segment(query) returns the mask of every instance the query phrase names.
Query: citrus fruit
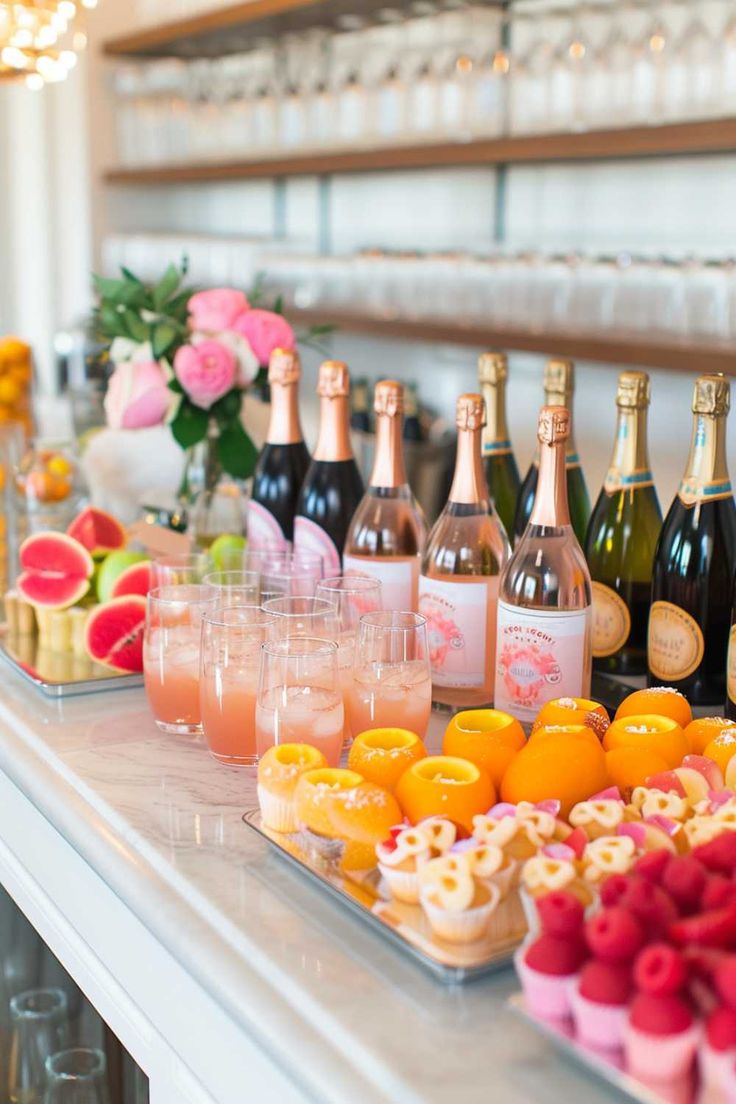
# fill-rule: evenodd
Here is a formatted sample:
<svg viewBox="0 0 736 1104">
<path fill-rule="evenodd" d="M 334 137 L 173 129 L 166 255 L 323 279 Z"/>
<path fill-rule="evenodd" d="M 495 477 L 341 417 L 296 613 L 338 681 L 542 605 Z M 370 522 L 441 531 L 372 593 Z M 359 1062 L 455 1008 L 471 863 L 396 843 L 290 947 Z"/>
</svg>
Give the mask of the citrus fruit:
<svg viewBox="0 0 736 1104">
<path fill-rule="evenodd" d="M 610 722 L 608 714 L 604 706 L 590 699 L 565 697 L 546 702 L 539 711 L 532 727 L 532 733 L 537 727 L 549 725 L 588 725 L 601 739 Z"/>
<path fill-rule="evenodd" d="M 635 747 L 648 748 L 662 757 L 670 768 L 679 767 L 690 749 L 682 728 L 675 720 L 660 714 L 644 714 L 642 715 L 626 715 L 613 721 L 607 731 L 603 741 L 603 747 L 607 752 L 621 747 Z"/>
<path fill-rule="evenodd" d="M 374 849 L 376 844 L 388 838 L 392 827 L 401 822 L 402 814 L 396 798 L 387 788 L 365 780 L 353 788 L 333 792 L 330 801 L 330 817 L 332 825 L 339 837 L 350 842 L 369 845 Z"/>
<path fill-rule="evenodd" d="M 496 787 L 500 786 L 504 774 L 515 754 L 525 745 L 526 739 L 520 723 L 509 714 L 496 709 L 479 709 L 460 712 L 451 719 L 444 734 L 443 751 L 445 755 L 467 759 L 486 771 Z"/>
<path fill-rule="evenodd" d="M 300 776 L 294 795 L 298 821 L 317 834 L 332 838 L 340 838 L 334 826 L 331 817 L 334 795 L 346 790 L 353 790 L 363 782 L 362 776 L 355 771 L 338 768 L 324 767 L 308 771 Z"/>
<path fill-rule="evenodd" d="M 586 725 L 580 724 L 550 724 L 533 729 L 528 742 L 538 742 L 542 740 L 552 739 L 556 737 L 563 736 L 585 741 L 595 746 L 600 746 L 600 741 L 593 729 Z"/>
<path fill-rule="evenodd" d="M 566 816 L 574 804 L 586 799 L 606 788 L 608 784 L 605 755 L 598 741 L 593 742 L 578 735 L 562 732 L 546 735 L 537 733 L 512 761 L 503 779 L 501 790 L 502 800 L 517 804 L 522 801 L 538 802 L 547 799 L 560 800 L 562 815 Z"/>
<path fill-rule="evenodd" d="M 723 717 L 704 717 L 693 719 L 684 730 L 685 736 L 689 743 L 691 752 L 698 755 L 704 754 L 706 746 L 719 734 L 722 729 L 734 727 L 735 722 Z"/>
<path fill-rule="evenodd" d="M 713 760 L 725 775 L 729 762 L 736 753 L 736 725 L 723 730 L 709 742 L 703 752 L 704 756 Z"/>
<path fill-rule="evenodd" d="M 658 753 L 649 748 L 633 746 L 622 746 L 606 752 L 606 765 L 611 785 L 618 787 L 625 799 L 629 797 L 634 788 L 646 785 L 647 778 L 669 770 L 669 763 Z"/>
<path fill-rule="evenodd" d="M 487 812 L 496 800 L 496 789 L 487 773 L 469 760 L 451 756 L 434 756 L 421 759 L 408 768 L 401 777 L 396 789 L 396 796 L 403 812 L 414 825 L 428 816 L 444 816 L 464 828 L 469 834 L 472 830 L 472 819 L 474 815 Z"/>
<path fill-rule="evenodd" d="M 654 687 L 636 691 L 629 695 L 619 706 L 615 715 L 615 720 L 631 716 L 638 716 L 646 714 L 669 717 L 683 728 L 690 724 L 692 717 L 691 709 L 687 700 L 679 691 L 669 687 Z"/>
<path fill-rule="evenodd" d="M 222 534 L 214 540 L 210 547 L 209 553 L 215 568 L 219 571 L 234 569 L 241 569 L 246 543 L 244 536 L 229 534 Z"/>
<path fill-rule="evenodd" d="M 350 750 L 348 758 L 348 767 L 362 774 L 366 780 L 393 790 L 404 772 L 411 764 L 425 757 L 427 753 L 424 745 L 417 735 L 409 730 L 398 728 L 381 728 L 364 731 L 356 736 Z"/>
</svg>

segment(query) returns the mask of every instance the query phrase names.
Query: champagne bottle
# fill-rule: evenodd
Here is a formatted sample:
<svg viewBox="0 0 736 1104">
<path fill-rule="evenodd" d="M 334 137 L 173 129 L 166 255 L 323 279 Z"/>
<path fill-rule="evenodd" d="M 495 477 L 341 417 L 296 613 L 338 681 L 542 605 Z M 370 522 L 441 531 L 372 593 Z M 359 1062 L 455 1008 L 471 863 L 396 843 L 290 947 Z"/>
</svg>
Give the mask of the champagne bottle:
<svg viewBox="0 0 736 1104">
<path fill-rule="evenodd" d="M 403 436 L 405 440 L 413 441 L 417 442 L 423 439 L 422 427 L 420 419 L 419 402 L 416 383 L 411 383 L 406 386 L 404 407 L 405 413 L 403 431 Z"/>
<path fill-rule="evenodd" d="M 619 377 L 616 401 L 618 412 L 616 434 L 612 459 L 588 527 L 585 548 L 593 587 L 593 647 L 594 667 L 612 674 L 641 675 L 646 673 L 646 636 L 651 594 L 652 569 L 656 545 L 662 523 L 662 515 L 650 468 L 647 443 L 647 415 L 650 398 L 649 376 L 643 372 L 624 372 Z"/>
<path fill-rule="evenodd" d="M 347 365 L 339 361 L 327 361 L 320 365 L 317 392 L 320 398 L 320 423 L 317 444 L 299 496 L 294 529 L 295 548 L 315 552 L 322 556 L 325 575 L 336 574 L 341 571 L 341 553 L 352 516 L 363 495 L 363 482 L 354 458 L 350 438 L 349 413 L 349 397 L 350 383 Z"/>
<path fill-rule="evenodd" d="M 725 670 L 730 618 L 729 602 L 736 558 L 736 510 L 726 462 L 726 423 L 730 402 L 729 380 L 720 375 L 705 375 L 696 380 L 692 406 L 694 418 L 690 452 L 684 476 L 663 525 L 655 555 L 648 637 L 649 684 L 665 684 L 684 692 L 694 704 L 722 703 L 725 696 Z"/>
<path fill-rule="evenodd" d="M 278 348 L 271 355 L 268 376 L 271 392 L 271 415 L 266 440 L 255 469 L 252 495 L 247 508 L 247 527 L 249 546 L 254 549 L 265 546 L 285 548 L 293 539 L 294 520 L 299 494 L 311 459 L 303 438 L 298 411 L 298 389 L 300 377 L 300 363 L 298 353 Z"/>
<path fill-rule="evenodd" d="M 567 444 L 566 462 L 568 505 L 574 531 L 579 543 L 583 545 L 590 514 L 590 503 L 587 488 L 573 437 L 571 432 Z M 560 405 L 567 407 L 572 412 L 574 389 L 574 366 L 570 360 L 552 359 L 546 365 L 544 375 L 545 406 Z M 513 526 L 514 542 L 518 541 L 524 532 L 532 511 L 538 481 L 540 449 L 538 445 L 535 454 L 520 491 Z"/>
<path fill-rule="evenodd" d="M 570 411 L 564 406 L 554 405 L 541 408 L 538 425 L 539 458 L 539 482 L 530 521 L 501 576 L 498 616 L 495 705 L 525 722 L 533 721 L 542 704 L 560 696 L 590 698 L 592 655 L 591 581 L 585 559 L 571 523 L 566 476 L 566 454 L 570 433 Z"/>
<path fill-rule="evenodd" d="M 434 700 L 443 704 L 469 706 L 486 704 L 492 701 L 497 599 L 500 572 L 509 554 L 508 540 L 490 499 L 482 465 L 481 436 L 484 420 L 484 402 L 479 394 L 465 394 L 458 397 L 456 411 L 458 435 L 456 466 L 448 501 L 428 537 L 419 584 L 419 612 L 427 618 Z"/>
<path fill-rule="evenodd" d="M 520 490 L 520 476 L 509 438 L 506 415 L 506 382 L 508 374 L 508 358 L 502 353 L 487 352 L 480 356 L 478 364 L 479 377 L 486 410 L 486 422 L 482 438 L 482 450 L 485 473 L 490 495 L 507 534 L 512 533 L 516 505 Z"/>
<path fill-rule="evenodd" d="M 414 498 L 408 483 L 404 465 L 402 442 L 403 388 L 399 382 L 387 380 L 376 384 L 374 399 L 376 434 L 376 448 L 373 469 L 367 490 L 353 517 L 347 536 L 343 558 L 343 569 L 371 575 L 381 581 L 383 609 L 413 611 L 417 608 L 420 561 L 426 535 L 426 524 L 421 508 Z"/>
</svg>

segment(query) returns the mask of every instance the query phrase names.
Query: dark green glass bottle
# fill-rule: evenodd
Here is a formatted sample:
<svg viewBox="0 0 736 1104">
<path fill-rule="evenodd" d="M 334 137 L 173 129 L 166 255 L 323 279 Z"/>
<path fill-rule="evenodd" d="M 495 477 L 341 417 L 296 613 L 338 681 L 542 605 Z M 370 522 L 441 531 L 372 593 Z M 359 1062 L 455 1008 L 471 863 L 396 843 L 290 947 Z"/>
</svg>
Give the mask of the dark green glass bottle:
<svg viewBox="0 0 736 1104">
<path fill-rule="evenodd" d="M 485 473 L 490 495 L 507 534 L 512 534 L 515 510 L 521 483 L 518 469 L 509 438 L 506 414 L 506 382 L 508 374 L 508 361 L 504 353 L 486 352 L 480 356 L 478 364 L 479 378 L 486 411 L 486 422 L 482 436 L 482 454 Z"/>
</svg>

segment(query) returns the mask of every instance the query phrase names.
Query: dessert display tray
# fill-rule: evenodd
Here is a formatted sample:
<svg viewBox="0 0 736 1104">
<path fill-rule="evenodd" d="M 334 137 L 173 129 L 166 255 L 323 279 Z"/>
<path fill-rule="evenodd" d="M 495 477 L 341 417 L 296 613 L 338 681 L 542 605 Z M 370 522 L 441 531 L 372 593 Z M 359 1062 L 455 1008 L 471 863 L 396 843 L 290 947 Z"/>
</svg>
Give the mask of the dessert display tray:
<svg viewBox="0 0 736 1104">
<path fill-rule="evenodd" d="M 0 658 L 26 681 L 46 696 L 52 698 L 62 698 L 98 692 L 140 687 L 143 685 L 143 676 L 138 674 L 117 673 L 84 657 L 77 656 L 70 652 L 55 652 L 40 646 L 37 636 L 11 636 L 4 627 L 0 627 Z"/>
<path fill-rule="evenodd" d="M 256 809 L 243 814 L 244 822 L 277 848 L 280 855 L 318 884 L 386 938 L 447 984 L 462 983 L 496 971 L 511 964 L 513 954 L 528 932 L 521 900 L 515 891 L 503 900 L 493 915 L 488 935 L 484 939 L 465 945 L 450 944 L 434 936 L 420 907 L 399 902 L 384 895 L 380 874 L 377 870 L 348 874 L 340 868 L 340 843 L 335 843 L 338 854 L 328 855 L 317 850 L 316 843 L 305 833 L 283 834 L 274 832 L 262 826 L 260 811 Z"/>
<path fill-rule="evenodd" d="M 698 1095 L 694 1079 L 678 1079 L 672 1082 L 657 1082 L 645 1083 L 628 1074 L 621 1054 L 617 1052 L 606 1052 L 591 1047 L 576 1040 L 573 1024 L 567 1021 L 546 1020 L 533 1014 L 528 1010 L 523 993 L 518 993 L 509 998 L 509 1007 L 517 1014 L 554 1044 L 562 1053 L 615 1088 L 628 1099 L 643 1104 L 695 1104 Z M 721 1099 L 709 1099 L 707 1104 L 723 1104 Z"/>
</svg>

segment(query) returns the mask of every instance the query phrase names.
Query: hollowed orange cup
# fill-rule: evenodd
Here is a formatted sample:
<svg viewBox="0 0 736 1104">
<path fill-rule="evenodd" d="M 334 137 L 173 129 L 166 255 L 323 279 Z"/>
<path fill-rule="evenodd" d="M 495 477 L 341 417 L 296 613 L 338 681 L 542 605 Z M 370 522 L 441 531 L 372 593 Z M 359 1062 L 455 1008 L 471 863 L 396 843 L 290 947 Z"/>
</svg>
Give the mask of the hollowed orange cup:
<svg viewBox="0 0 736 1104">
<path fill-rule="evenodd" d="M 477 709 L 459 712 L 451 719 L 444 734 L 443 751 L 445 755 L 467 759 L 488 773 L 496 789 L 500 786 L 504 774 L 514 756 L 524 746 L 526 739 L 520 723 L 510 714 L 494 709 Z"/>
</svg>

